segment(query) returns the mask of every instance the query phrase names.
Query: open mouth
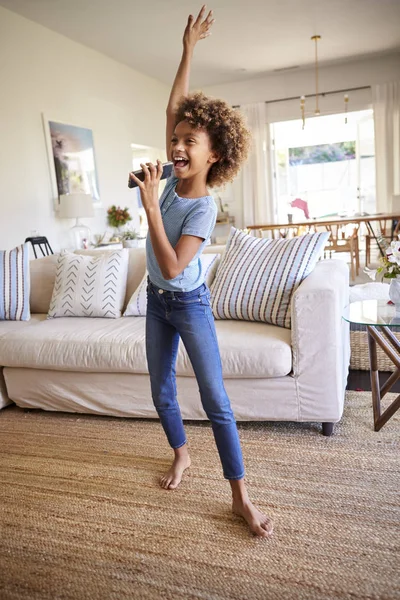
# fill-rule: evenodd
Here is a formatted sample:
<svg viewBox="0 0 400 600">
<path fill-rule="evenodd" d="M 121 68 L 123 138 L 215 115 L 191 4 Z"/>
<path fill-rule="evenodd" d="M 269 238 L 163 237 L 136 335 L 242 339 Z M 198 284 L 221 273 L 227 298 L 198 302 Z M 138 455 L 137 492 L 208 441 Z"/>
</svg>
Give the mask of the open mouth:
<svg viewBox="0 0 400 600">
<path fill-rule="evenodd" d="M 176 171 L 179 171 L 183 169 L 189 164 L 189 160 L 185 158 L 181 157 L 176 157 L 178 158 L 174 158 L 174 167 Z"/>
</svg>

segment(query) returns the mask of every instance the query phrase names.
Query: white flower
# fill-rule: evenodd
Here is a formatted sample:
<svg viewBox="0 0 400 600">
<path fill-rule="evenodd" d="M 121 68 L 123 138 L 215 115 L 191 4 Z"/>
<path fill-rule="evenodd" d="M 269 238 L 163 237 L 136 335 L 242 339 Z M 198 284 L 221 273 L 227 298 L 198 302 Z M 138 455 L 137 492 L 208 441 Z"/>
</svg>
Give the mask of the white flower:
<svg viewBox="0 0 400 600">
<path fill-rule="evenodd" d="M 374 269 L 372 270 L 367 267 L 365 267 L 363 271 L 366 274 L 374 281 L 375 281 L 377 273 L 377 269 Z"/>
<path fill-rule="evenodd" d="M 400 265 L 400 242 L 398 241 L 392 241 L 390 245 L 391 255 L 387 255 L 390 262 Z"/>
</svg>

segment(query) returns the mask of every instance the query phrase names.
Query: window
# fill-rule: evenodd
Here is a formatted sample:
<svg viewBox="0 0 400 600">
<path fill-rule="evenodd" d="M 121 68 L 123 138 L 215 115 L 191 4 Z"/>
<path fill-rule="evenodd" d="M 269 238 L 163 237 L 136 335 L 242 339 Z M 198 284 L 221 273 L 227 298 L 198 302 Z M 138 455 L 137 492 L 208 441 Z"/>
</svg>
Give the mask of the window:
<svg viewBox="0 0 400 600">
<path fill-rule="evenodd" d="M 345 114 L 339 114 L 307 118 L 304 130 L 301 120 L 286 121 L 271 124 L 271 136 L 273 147 L 274 191 L 275 195 L 276 217 L 278 222 L 287 222 L 289 213 L 294 221 L 304 220 L 307 211 L 311 219 L 334 215 L 353 215 L 357 213 L 372 213 L 376 212 L 375 175 L 374 127 L 372 110 L 347 113 L 347 124 Z"/>
</svg>

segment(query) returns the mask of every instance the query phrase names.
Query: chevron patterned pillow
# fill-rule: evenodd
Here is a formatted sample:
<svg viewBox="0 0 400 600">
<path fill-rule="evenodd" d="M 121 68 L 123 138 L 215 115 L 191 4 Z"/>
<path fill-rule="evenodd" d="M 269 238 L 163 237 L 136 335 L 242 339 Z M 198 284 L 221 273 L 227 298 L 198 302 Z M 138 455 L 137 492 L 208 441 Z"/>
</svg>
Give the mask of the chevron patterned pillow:
<svg viewBox="0 0 400 600">
<path fill-rule="evenodd" d="M 68 317 L 95 317 L 116 318 L 120 317 L 126 290 L 129 251 L 124 249 L 108 253 L 101 253 L 97 256 L 79 255 L 63 250 L 59 256 L 53 293 L 47 318 Z"/>
<path fill-rule="evenodd" d="M 290 305 L 293 294 L 302 281 L 311 273 L 323 251 L 325 245 L 330 234 L 326 232 L 305 235 L 288 239 L 273 240 L 254 237 L 232 226 L 225 252 L 210 289 L 211 293 L 213 315 L 215 319 L 232 319 L 264 322 L 287 328 L 291 327 Z"/>
</svg>

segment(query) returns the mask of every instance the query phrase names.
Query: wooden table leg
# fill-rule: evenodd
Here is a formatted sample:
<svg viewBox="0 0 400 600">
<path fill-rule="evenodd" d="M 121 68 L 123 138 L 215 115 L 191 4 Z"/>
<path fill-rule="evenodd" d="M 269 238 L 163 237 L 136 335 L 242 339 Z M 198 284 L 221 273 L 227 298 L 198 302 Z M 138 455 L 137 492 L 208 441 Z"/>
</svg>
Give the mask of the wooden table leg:
<svg viewBox="0 0 400 600">
<path fill-rule="evenodd" d="M 368 327 L 368 341 L 370 364 L 370 378 L 372 397 L 374 423 L 376 426 L 376 422 L 380 415 L 380 397 L 379 374 L 377 363 L 377 345 L 375 340 L 371 334 L 371 329 L 372 328 Z"/>
<path fill-rule="evenodd" d="M 371 326 L 367 326 L 370 363 L 370 375 L 372 398 L 374 422 L 374 430 L 378 432 L 400 407 L 400 394 L 382 414 L 381 412 L 381 399 L 391 388 L 400 377 L 399 356 L 396 356 L 394 350 L 385 338 L 386 331 L 384 327 Z M 380 389 L 379 378 L 379 373 L 377 359 L 377 341 L 384 352 L 396 365 L 397 369 L 390 377 L 388 381 Z M 386 338 L 391 338 L 387 334 Z"/>
</svg>

